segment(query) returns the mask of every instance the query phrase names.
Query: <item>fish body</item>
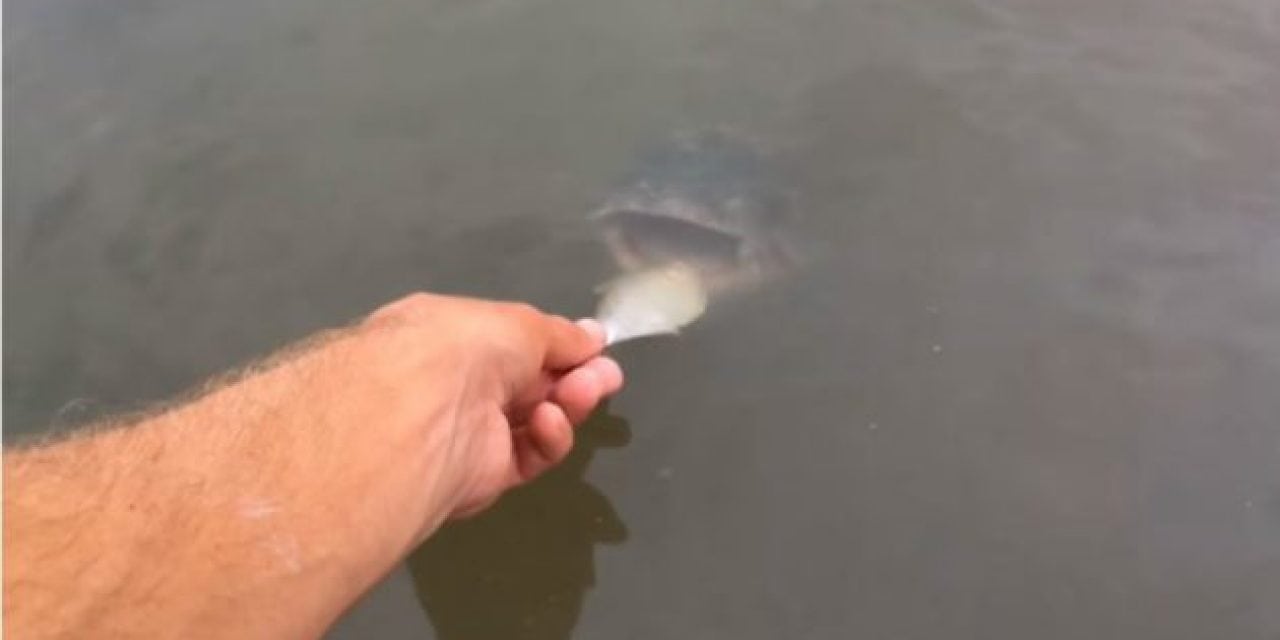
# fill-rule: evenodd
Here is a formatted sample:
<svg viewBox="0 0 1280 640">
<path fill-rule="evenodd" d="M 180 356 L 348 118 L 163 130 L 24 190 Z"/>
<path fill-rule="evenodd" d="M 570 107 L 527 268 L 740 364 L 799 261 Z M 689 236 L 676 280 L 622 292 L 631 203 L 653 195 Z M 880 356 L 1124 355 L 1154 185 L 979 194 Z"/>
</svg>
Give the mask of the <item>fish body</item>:
<svg viewBox="0 0 1280 640">
<path fill-rule="evenodd" d="M 719 131 L 682 136 L 643 155 L 626 178 L 593 215 L 601 228 L 602 237 L 620 269 L 626 273 L 679 264 L 695 273 L 709 292 L 717 292 L 757 282 L 784 269 L 791 260 L 783 233 L 791 214 L 788 194 L 775 179 L 775 173 L 764 154 L 752 145 Z"/>
</svg>

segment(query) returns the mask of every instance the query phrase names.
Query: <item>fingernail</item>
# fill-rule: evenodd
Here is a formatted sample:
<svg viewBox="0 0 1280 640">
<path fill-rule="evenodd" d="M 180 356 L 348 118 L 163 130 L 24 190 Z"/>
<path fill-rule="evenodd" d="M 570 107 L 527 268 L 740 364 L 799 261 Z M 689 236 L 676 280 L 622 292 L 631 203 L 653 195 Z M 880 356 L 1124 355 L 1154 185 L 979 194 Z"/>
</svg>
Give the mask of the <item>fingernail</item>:
<svg viewBox="0 0 1280 640">
<path fill-rule="evenodd" d="M 599 342 L 603 343 L 605 336 L 605 331 L 603 325 L 598 321 L 592 318 L 583 318 L 574 322 L 585 331 L 592 335 Z"/>
</svg>

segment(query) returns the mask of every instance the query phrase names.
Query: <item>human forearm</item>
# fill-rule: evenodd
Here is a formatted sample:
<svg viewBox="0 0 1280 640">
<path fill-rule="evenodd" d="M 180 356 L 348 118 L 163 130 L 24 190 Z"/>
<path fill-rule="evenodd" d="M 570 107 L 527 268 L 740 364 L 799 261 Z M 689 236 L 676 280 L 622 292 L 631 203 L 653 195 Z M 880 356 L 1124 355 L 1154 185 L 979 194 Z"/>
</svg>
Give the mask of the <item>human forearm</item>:
<svg viewBox="0 0 1280 640">
<path fill-rule="evenodd" d="M 50 622 L 60 623 L 68 636 L 126 635 L 136 637 L 314 637 L 414 541 L 405 527 L 395 528 L 383 513 L 367 453 L 343 441 L 360 418 L 313 412 L 345 381 L 317 375 L 328 361 L 346 358 L 352 346 L 343 337 L 151 419 L 5 455 L 6 628 L 16 637 L 34 637 L 31 628 L 56 637 Z M 400 463 L 412 465 L 415 451 L 396 452 Z M 348 410 L 360 411 L 359 402 L 348 402 Z"/>
<path fill-rule="evenodd" d="M 623 383 L 617 364 L 600 356 L 604 335 L 598 326 L 575 324 L 524 305 L 417 294 L 388 305 L 357 325 L 313 339 L 178 407 L 132 424 L 95 430 L 60 443 L 5 453 L 5 629 L 15 637 L 314 637 L 448 517 L 462 517 L 490 505 L 506 489 L 528 481 L 564 457 L 573 443 L 572 426 Z"/>
</svg>

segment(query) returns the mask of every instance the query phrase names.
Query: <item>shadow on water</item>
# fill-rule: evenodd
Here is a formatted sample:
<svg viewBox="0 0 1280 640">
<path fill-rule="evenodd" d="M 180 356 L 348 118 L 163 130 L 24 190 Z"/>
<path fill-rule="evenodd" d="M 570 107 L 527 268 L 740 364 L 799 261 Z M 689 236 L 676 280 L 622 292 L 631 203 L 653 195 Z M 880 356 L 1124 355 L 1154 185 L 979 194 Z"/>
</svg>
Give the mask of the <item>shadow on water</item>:
<svg viewBox="0 0 1280 640">
<path fill-rule="evenodd" d="M 620 543 L 626 539 L 628 531 L 607 498 L 583 478 L 597 449 L 623 447 L 630 441 L 631 431 L 625 420 L 602 411 L 579 428 L 574 450 L 564 462 L 536 482 L 506 495 L 497 506 L 476 517 L 446 526 L 413 554 L 407 563 L 421 601 L 440 640 L 510 639 L 551 640 L 570 638 L 587 591 L 594 586 L 594 545 Z"/>
</svg>

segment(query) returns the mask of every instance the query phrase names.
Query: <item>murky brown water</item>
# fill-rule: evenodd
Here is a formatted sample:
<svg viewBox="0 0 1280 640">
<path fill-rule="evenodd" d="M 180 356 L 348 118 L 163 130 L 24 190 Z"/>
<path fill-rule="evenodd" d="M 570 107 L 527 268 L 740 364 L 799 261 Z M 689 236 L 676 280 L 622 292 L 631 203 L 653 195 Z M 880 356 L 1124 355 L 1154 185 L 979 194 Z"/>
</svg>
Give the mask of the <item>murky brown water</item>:
<svg viewBox="0 0 1280 640">
<path fill-rule="evenodd" d="M 1280 635 L 1280 5 L 1270 0 L 888 2 L 373 1 L 9 0 L 5 4 L 4 423 L 11 436 L 157 398 L 311 330 L 348 319 L 416 287 L 527 299 L 567 313 L 587 313 L 608 261 L 582 221 L 641 147 L 680 128 L 729 125 L 774 147 L 800 196 L 813 258 L 784 285 L 724 303 L 682 339 L 628 345 L 618 351 L 631 385 L 589 429 L 574 462 L 478 519 L 444 531 L 333 632 L 333 638 L 707 638 L 979 637 L 1274 638 Z"/>
</svg>

